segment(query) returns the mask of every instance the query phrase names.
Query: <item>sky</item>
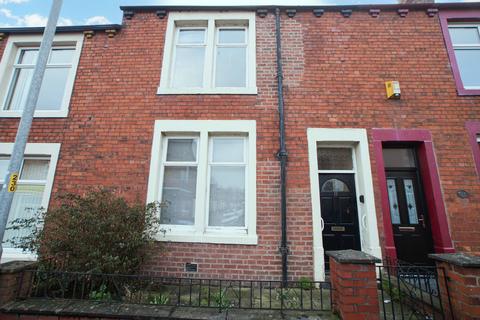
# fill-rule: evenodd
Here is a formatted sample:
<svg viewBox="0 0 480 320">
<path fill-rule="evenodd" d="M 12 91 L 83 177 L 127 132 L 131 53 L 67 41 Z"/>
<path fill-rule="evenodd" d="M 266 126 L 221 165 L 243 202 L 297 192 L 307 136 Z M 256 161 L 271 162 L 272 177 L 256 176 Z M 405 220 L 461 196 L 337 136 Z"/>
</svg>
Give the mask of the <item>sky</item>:
<svg viewBox="0 0 480 320">
<path fill-rule="evenodd" d="M 223 0 L 64 0 L 59 25 L 83 25 L 98 24 L 121 23 L 122 12 L 118 7 L 122 5 L 227 5 L 250 5 L 255 4 L 268 5 L 272 4 L 285 5 L 297 5 L 300 3 L 307 5 L 357 4 L 359 3 L 366 4 L 395 3 L 395 0 L 349 0 L 345 1 L 333 0 L 232 0 L 227 1 Z M 0 27 L 39 26 L 45 26 L 51 3 L 51 0 L 0 0 Z M 439 2 L 476 2 L 480 0 L 440 0 Z"/>
</svg>

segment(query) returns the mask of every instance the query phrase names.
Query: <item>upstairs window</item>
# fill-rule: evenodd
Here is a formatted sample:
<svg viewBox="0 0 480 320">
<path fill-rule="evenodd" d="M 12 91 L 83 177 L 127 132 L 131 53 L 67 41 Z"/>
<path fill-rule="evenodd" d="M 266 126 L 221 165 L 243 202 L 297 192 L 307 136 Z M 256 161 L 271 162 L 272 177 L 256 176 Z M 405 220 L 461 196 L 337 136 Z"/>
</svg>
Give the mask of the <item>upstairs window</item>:
<svg viewBox="0 0 480 320">
<path fill-rule="evenodd" d="M 480 90 L 480 24 L 449 24 L 449 32 L 453 47 L 458 68 L 464 89 L 476 89 Z"/>
<path fill-rule="evenodd" d="M 456 86 L 458 95 L 480 95 L 480 10 L 442 10 L 439 14 L 441 26 Z"/>
<path fill-rule="evenodd" d="M 75 48 L 69 47 L 54 47 L 51 52 L 46 68 L 37 104 L 36 110 L 58 110 L 62 108 L 67 81 L 72 68 L 72 65 L 75 52 Z M 19 48 L 15 64 L 13 66 L 13 74 L 8 91 L 5 107 L 6 110 L 23 110 L 25 106 L 28 93 L 38 55 L 39 48 Z"/>
<path fill-rule="evenodd" d="M 212 13 L 208 14 L 194 13 L 170 13 L 166 39 L 161 81 L 158 94 L 256 94 L 255 71 L 255 29 L 253 13 Z"/>
<path fill-rule="evenodd" d="M 58 35 L 55 40 L 49 56 L 35 112 L 35 117 L 63 117 L 67 116 L 83 39 L 83 35 Z M 11 36 L 8 41 L 0 66 L 0 74 L 4 75 L 0 81 L 0 100 L 2 104 L 0 108 L 0 116 L 7 117 L 19 117 L 24 110 L 38 56 L 41 37 L 35 36 Z"/>
</svg>

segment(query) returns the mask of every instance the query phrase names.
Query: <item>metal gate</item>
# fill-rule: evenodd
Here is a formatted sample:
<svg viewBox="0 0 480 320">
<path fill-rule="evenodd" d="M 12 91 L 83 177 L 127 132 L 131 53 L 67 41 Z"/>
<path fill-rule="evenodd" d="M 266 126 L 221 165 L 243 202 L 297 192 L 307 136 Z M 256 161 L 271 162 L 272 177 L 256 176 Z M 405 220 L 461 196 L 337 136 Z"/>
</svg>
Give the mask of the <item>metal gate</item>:
<svg viewBox="0 0 480 320">
<path fill-rule="evenodd" d="M 377 282 L 378 286 L 381 318 L 386 319 L 455 319 L 451 313 L 450 298 L 448 291 L 447 281 L 443 269 L 432 266 L 416 266 L 397 263 L 398 264 L 385 264 L 377 267 Z"/>
</svg>

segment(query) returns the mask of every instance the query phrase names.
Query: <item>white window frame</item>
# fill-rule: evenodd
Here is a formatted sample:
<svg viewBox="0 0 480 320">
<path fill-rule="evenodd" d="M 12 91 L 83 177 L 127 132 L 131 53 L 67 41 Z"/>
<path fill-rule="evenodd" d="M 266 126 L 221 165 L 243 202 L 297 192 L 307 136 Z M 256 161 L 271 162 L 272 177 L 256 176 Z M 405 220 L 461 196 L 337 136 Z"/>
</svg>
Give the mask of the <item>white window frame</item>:
<svg viewBox="0 0 480 320">
<path fill-rule="evenodd" d="M 480 44 L 454 44 L 452 37 L 451 39 L 451 43 L 455 56 L 456 61 L 457 59 L 458 71 L 460 78 L 462 78 L 462 75 L 460 69 L 458 60 L 457 53 L 456 54 L 457 49 L 462 50 L 478 50 L 480 53 Z M 448 30 L 456 28 L 476 28 L 479 35 L 480 37 L 480 23 L 471 24 L 463 23 L 449 23 L 448 26 Z M 466 85 L 463 86 L 465 90 L 478 90 L 480 89 L 480 85 L 478 86 L 465 86 Z M 479 76 L 479 83 L 480 81 L 480 74 Z"/>
<path fill-rule="evenodd" d="M 44 210 L 48 209 L 52 189 L 61 146 L 59 143 L 28 143 L 25 151 L 25 155 L 28 159 L 37 158 L 49 158 L 50 162 L 46 180 L 45 181 L 45 186 L 41 206 Z M 20 249 L 8 248 L 4 248 L 1 263 L 16 260 L 27 260 L 36 261 L 36 255 L 32 253 L 24 252 Z M 13 148 L 13 143 L 0 143 L 0 155 L 7 156 L 11 155 Z M 2 181 L 5 177 L 1 177 Z"/>
<path fill-rule="evenodd" d="M 14 72 L 14 68 L 17 64 L 19 54 L 21 49 L 34 48 L 39 48 L 42 39 L 42 35 L 11 35 L 8 39 L 2 59 L 0 62 L 0 74 L 2 77 L 0 80 L 0 117 L 15 118 L 21 117 L 23 110 L 5 110 L 9 89 L 12 83 Z M 68 116 L 69 107 L 83 44 L 83 34 L 62 34 L 55 36 L 53 47 L 57 47 L 75 48 L 75 52 L 73 58 L 69 76 L 65 88 L 64 96 L 59 110 L 39 110 L 35 111 L 34 117 L 41 118 L 62 118 Z"/>
<path fill-rule="evenodd" d="M 197 181 L 195 209 L 195 221 L 194 226 L 161 225 L 162 232 L 155 237 L 159 241 L 186 242 L 232 244 L 255 245 L 259 242 L 256 232 L 256 122 L 248 120 L 159 120 L 155 121 L 147 196 L 147 204 L 161 200 L 161 193 L 163 182 L 163 169 L 162 162 L 166 147 L 165 140 L 169 137 L 188 137 L 195 136 L 199 138 L 197 146 L 199 152 L 197 156 Z M 247 136 L 248 140 L 245 146 L 247 150 L 245 161 L 248 165 L 246 175 L 246 209 L 245 213 L 246 223 L 246 228 L 226 227 L 208 227 L 208 207 L 209 195 L 207 190 L 209 183 L 209 146 L 211 137 L 222 136 L 229 137 L 238 135 Z"/>
<path fill-rule="evenodd" d="M 257 94 L 256 79 L 256 45 L 255 16 L 255 12 L 170 12 L 169 14 L 166 33 L 160 83 L 156 94 Z M 183 28 L 189 29 L 194 28 L 206 29 L 206 45 L 204 69 L 204 80 L 203 87 L 172 87 L 173 71 L 175 55 L 176 40 L 178 36 L 178 30 Z M 218 45 L 218 29 L 226 29 L 228 28 L 244 28 L 247 30 L 246 37 L 247 44 L 246 61 L 246 87 L 215 87 L 216 61 L 216 52 Z M 248 26 L 234 26 L 237 21 L 248 21 Z M 198 27 L 198 21 L 205 21 L 207 27 Z M 216 21 L 222 21 L 222 25 L 216 27 Z M 192 23 L 192 27 L 187 26 L 190 20 Z M 232 25 L 228 25 L 228 21 L 232 21 Z M 183 26 L 176 26 L 180 22 Z"/>
<path fill-rule="evenodd" d="M 173 135 L 164 136 L 162 140 L 162 147 L 161 151 L 162 155 L 160 174 L 160 187 L 158 193 L 158 201 L 162 201 L 160 200 L 163 199 L 163 184 L 165 168 L 170 166 L 193 167 L 197 167 L 197 180 L 198 178 L 199 156 L 200 143 L 199 142 L 199 136 L 189 134 L 183 135 L 175 134 Z M 197 141 L 196 160 L 194 161 L 167 161 L 168 141 L 177 139 L 193 139 Z M 194 230 L 194 225 L 175 225 L 175 228 L 184 232 L 189 232 Z M 172 225 L 164 225 L 164 229 L 169 227 Z M 196 202 L 195 209 L 197 206 L 197 198 Z M 196 188 L 198 188 L 198 180 L 197 184 Z"/>
<path fill-rule="evenodd" d="M 248 136 L 235 134 L 231 134 L 211 135 L 210 133 L 208 145 L 208 162 L 207 179 L 206 212 L 206 221 L 207 219 L 206 228 L 207 232 L 216 232 L 223 233 L 227 232 L 237 234 L 248 234 L 248 222 L 249 218 L 247 213 L 249 200 L 249 193 L 247 192 L 249 187 L 248 182 L 249 165 L 248 156 L 248 150 L 249 140 Z M 210 191 L 211 171 L 213 166 L 234 167 L 239 167 L 241 166 L 245 167 L 245 179 L 246 183 L 245 196 L 245 224 L 241 227 L 230 227 L 210 226 L 209 216 L 210 202 L 209 203 L 210 195 Z M 213 139 L 221 139 L 223 138 L 228 139 L 233 137 L 238 138 L 243 138 L 244 144 L 244 148 L 243 152 L 244 158 L 244 162 L 213 162 Z"/>
</svg>

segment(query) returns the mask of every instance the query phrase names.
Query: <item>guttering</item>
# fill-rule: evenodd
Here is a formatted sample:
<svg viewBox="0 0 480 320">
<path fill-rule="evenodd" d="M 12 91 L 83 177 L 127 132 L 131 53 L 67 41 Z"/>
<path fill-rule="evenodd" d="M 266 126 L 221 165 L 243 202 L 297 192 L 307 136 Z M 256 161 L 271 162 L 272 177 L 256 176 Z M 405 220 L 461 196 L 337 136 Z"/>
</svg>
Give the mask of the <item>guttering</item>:
<svg viewBox="0 0 480 320">
<path fill-rule="evenodd" d="M 281 242 L 279 250 L 282 258 L 282 280 L 283 286 L 287 286 L 288 274 L 288 257 L 289 251 L 287 243 L 287 210 L 286 187 L 286 170 L 288 154 L 287 152 L 285 140 L 285 127 L 284 108 L 283 85 L 283 71 L 281 49 L 281 25 L 280 8 L 275 8 L 275 24 L 276 46 L 277 81 L 278 110 L 279 118 L 279 136 L 280 148 L 277 155 L 277 157 L 280 162 L 281 203 Z"/>
<path fill-rule="evenodd" d="M 314 9 L 323 9 L 326 11 L 338 11 L 344 9 L 351 9 L 357 11 L 367 11 L 371 9 L 392 10 L 392 11 L 400 9 L 419 10 L 423 10 L 428 8 L 449 9 L 469 9 L 480 8 L 480 0 L 479 2 L 451 3 L 436 3 L 414 4 L 378 4 L 374 5 L 370 4 L 360 5 L 324 5 L 314 6 L 310 5 L 306 6 L 296 5 L 292 5 L 288 6 L 284 5 L 275 6 L 271 5 L 249 5 L 243 6 L 239 5 L 225 6 L 206 6 L 170 5 L 134 6 L 120 6 L 121 11 L 145 12 L 156 11 L 162 9 L 167 9 L 173 11 L 212 11 L 225 10 L 238 11 L 242 10 L 245 11 L 261 9 L 273 10 L 280 9 L 294 8 L 298 11 L 310 11 Z"/>
<path fill-rule="evenodd" d="M 67 33 L 74 32 L 93 31 L 120 30 L 122 27 L 122 25 L 116 24 L 109 24 L 107 25 L 89 25 L 67 26 L 60 26 L 56 28 L 56 33 Z M 4 28 L 0 28 L 0 33 L 9 34 L 26 34 L 43 33 L 45 27 L 6 27 Z"/>
</svg>

